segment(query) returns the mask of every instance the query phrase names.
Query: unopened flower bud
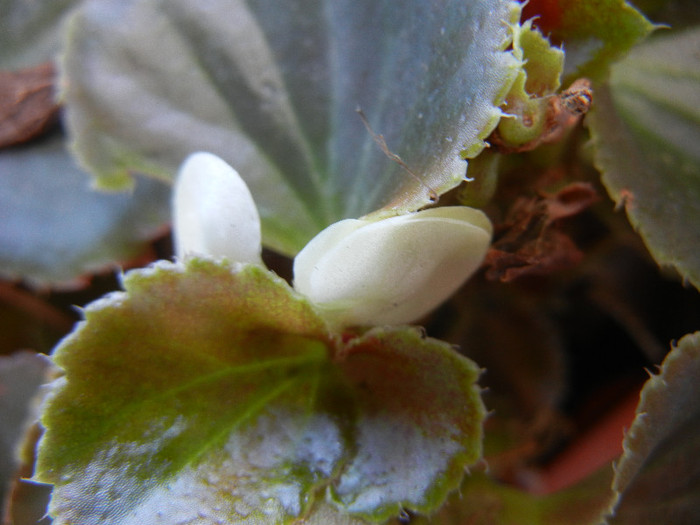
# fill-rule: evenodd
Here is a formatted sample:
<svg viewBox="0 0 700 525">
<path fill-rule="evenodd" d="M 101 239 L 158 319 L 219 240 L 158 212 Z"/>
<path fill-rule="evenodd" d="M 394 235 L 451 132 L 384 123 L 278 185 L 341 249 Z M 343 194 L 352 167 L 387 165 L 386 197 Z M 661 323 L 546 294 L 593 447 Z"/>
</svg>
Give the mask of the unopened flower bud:
<svg viewBox="0 0 700 525">
<path fill-rule="evenodd" d="M 173 224 L 175 252 L 181 258 L 190 255 L 207 255 L 215 257 L 225 257 L 235 262 L 261 264 L 261 231 L 259 214 L 248 187 L 236 171 L 223 160 L 210 153 L 198 152 L 189 156 L 180 168 L 175 185 L 173 201 Z"/>
<path fill-rule="evenodd" d="M 455 292 L 479 267 L 490 245 L 492 226 L 489 220 L 480 210 L 458 206 L 435 208 L 375 221 L 359 219 L 347 219 L 329 226 L 308 243 L 294 260 L 294 287 L 324 311 L 324 315 L 331 321 L 343 326 L 360 325 L 401 324 L 414 321 L 431 311 Z"/>
</svg>

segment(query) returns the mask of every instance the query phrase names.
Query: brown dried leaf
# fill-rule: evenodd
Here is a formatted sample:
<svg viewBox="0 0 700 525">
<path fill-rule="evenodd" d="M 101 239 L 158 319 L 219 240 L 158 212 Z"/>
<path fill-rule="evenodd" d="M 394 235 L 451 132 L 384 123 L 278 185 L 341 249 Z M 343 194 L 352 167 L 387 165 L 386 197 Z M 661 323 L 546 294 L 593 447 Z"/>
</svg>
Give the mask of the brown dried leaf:
<svg viewBox="0 0 700 525">
<path fill-rule="evenodd" d="M 507 252 L 492 248 L 487 255 L 486 262 L 490 267 L 487 273 L 487 278 L 504 282 L 509 282 L 525 275 L 541 275 L 572 267 L 579 263 L 582 258 L 582 254 L 568 236 L 556 230 L 547 230 L 535 242 L 527 242 L 514 253 Z"/>
<path fill-rule="evenodd" d="M 38 66 L 14 71 L 0 71 L 0 147 L 5 147 L 28 141 L 46 131 L 57 119 L 59 107 L 55 100 L 54 93 L 54 86 L 55 70 L 52 63 L 48 62 Z"/>
<path fill-rule="evenodd" d="M 582 259 L 582 254 L 570 237 L 560 229 L 559 221 L 579 214 L 596 201 L 598 197 L 594 188 L 588 183 L 577 182 L 570 184 L 553 194 L 543 194 L 532 198 L 522 197 L 516 200 L 504 223 L 496 228 L 496 239 L 486 258 L 487 278 L 507 282 L 525 275 L 542 275 L 575 266 Z"/>
<path fill-rule="evenodd" d="M 568 185 L 552 195 L 543 195 L 543 204 L 546 208 L 547 224 L 550 224 L 555 221 L 577 215 L 586 209 L 598 200 L 598 196 L 595 190 L 590 184 L 586 183 L 576 182 Z"/>
</svg>

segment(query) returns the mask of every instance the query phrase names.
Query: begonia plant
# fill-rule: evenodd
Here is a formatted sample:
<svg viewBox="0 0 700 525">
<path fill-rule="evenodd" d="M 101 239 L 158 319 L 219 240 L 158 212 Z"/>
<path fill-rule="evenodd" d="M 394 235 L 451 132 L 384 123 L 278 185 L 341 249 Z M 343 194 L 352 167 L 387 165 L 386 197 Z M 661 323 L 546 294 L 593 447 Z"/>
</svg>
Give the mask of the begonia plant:
<svg viewBox="0 0 700 525">
<path fill-rule="evenodd" d="M 695 523 L 699 514 L 697 431 L 700 427 L 699 253 L 700 141 L 700 10 L 684 0 L 630 3 L 623 0 L 406 0 L 65 0 L 49 2 L 0 1 L 0 310 L 5 340 L 0 353 L 0 520 L 13 524 L 145 524 L 586 524 Z"/>
</svg>

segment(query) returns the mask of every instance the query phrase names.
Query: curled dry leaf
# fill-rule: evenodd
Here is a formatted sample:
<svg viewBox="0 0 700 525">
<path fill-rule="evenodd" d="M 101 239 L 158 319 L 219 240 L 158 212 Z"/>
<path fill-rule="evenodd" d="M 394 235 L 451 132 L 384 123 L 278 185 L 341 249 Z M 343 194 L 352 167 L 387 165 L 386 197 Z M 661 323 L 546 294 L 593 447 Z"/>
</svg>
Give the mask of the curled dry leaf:
<svg viewBox="0 0 700 525">
<path fill-rule="evenodd" d="M 57 119 L 59 107 L 54 96 L 54 84 L 55 70 L 52 63 L 47 62 L 38 66 L 14 71 L 0 71 L 0 147 L 6 147 L 27 141 L 45 132 Z"/>
<path fill-rule="evenodd" d="M 568 235 L 560 229 L 559 221 L 581 213 L 598 199 L 595 189 L 589 183 L 577 182 L 570 184 L 553 194 L 542 194 L 534 198 L 521 197 L 515 202 L 503 224 L 497 226 L 496 240 L 487 254 L 485 263 L 488 269 L 486 275 L 488 279 L 508 282 L 525 275 L 542 275 L 574 266 L 582 259 L 582 253 Z"/>
</svg>

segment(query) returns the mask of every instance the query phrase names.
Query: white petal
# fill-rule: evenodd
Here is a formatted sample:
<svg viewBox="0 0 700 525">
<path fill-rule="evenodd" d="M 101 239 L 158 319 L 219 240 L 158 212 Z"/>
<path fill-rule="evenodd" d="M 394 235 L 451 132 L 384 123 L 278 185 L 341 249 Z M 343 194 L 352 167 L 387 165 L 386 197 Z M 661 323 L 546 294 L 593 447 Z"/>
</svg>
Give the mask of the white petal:
<svg viewBox="0 0 700 525">
<path fill-rule="evenodd" d="M 407 323 L 420 318 L 448 298 L 478 269 L 489 247 L 492 229 L 489 219 L 480 211 L 465 207 L 442 207 L 377 221 L 345 220 L 330 226 L 314 238 L 297 256 L 294 263 L 295 288 L 323 308 L 331 321 L 344 325 L 374 325 Z"/>
<path fill-rule="evenodd" d="M 305 294 L 312 289 L 311 280 L 312 276 L 318 271 L 318 266 L 323 257 L 336 247 L 338 240 L 346 238 L 357 229 L 366 225 L 365 221 L 354 219 L 346 219 L 335 223 L 325 229 L 312 239 L 294 259 L 294 287 L 299 291 Z"/>
<path fill-rule="evenodd" d="M 175 251 L 178 258 L 196 254 L 224 257 L 236 262 L 262 264 L 260 220 L 256 206 L 246 184 L 235 170 L 220 158 L 210 153 L 198 152 L 189 156 L 180 168 L 175 185 L 173 200 L 173 222 Z"/>
</svg>

